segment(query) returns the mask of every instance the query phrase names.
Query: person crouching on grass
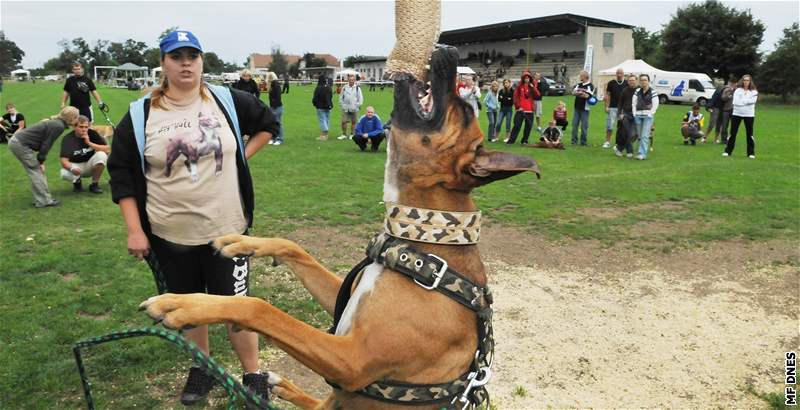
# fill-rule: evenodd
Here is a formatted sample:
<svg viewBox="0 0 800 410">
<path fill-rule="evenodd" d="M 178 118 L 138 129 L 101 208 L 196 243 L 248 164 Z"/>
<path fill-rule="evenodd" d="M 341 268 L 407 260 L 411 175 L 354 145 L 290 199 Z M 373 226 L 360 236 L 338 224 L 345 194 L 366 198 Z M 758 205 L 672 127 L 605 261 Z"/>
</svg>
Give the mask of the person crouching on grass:
<svg viewBox="0 0 800 410">
<path fill-rule="evenodd" d="M 106 140 L 90 127 L 89 117 L 79 115 L 74 131 L 68 134 L 62 139 L 60 153 L 60 160 L 62 168 L 60 174 L 62 179 L 72 182 L 74 193 L 83 191 L 81 178 L 91 176 L 92 180 L 89 191 L 96 194 L 102 194 L 102 190 L 99 186 L 99 180 L 105 168 L 110 148 Z"/>
<path fill-rule="evenodd" d="M 355 133 L 353 139 L 356 145 L 358 145 L 361 151 L 365 151 L 368 142 L 370 143 L 372 152 L 377 152 L 381 143 L 385 138 L 384 128 L 380 119 L 375 113 L 374 109 L 371 105 L 366 108 L 366 114 L 360 118 L 355 128 Z"/>
<path fill-rule="evenodd" d="M 134 102 L 118 126 L 108 163 L 112 200 L 118 203 L 128 232 L 127 249 L 129 254 L 140 260 L 146 258 L 157 277 L 163 275 L 167 292 L 179 294 L 204 293 L 219 295 L 249 295 L 249 262 L 247 258 L 226 258 L 218 255 L 209 242 L 225 234 L 246 234 L 253 222 L 254 192 L 248 162 L 279 130 L 279 125 L 271 111 L 251 93 L 203 83 L 203 51 L 197 38 L 189 31 L 177 30 L 168 34 L 160 43 L 162 77 L 160 85 L 149 94 Z M 258 334 L 247 330 L 236 331 L 227 323 L 227 334 L 243 368 L 242 385 L 267 398 L 267 375 L 259 372 Z M 200 367 L 191 367 L 181 397 L 181 404 L 190 405 L 203 399 L 214 386 L 214 379 Z M 208 325 L 183 330 L 183 335 L 205 353 L 209 352 Z M 246 146 L 237 133 L 250 136 Z M 229 109 L 235 110 L 236 116 L 226 115 Z M 238 124 L 232 123 L 231 117 L 238 118 Z"/>
<path fill-rule="evenodd" d="M 699 139 L 704 138 L 704 133 L 701 131 L 704 124 L 704 117 L 702 113 L 700 113 L 700 107 L 698 104 L 694 104 L 691 111 L 687 112 L 683 118 L 681 129 L 681 133 L 683 137 L 683 144 L 688 146 L 691 141 L 691 145 L 696 145 L 696 140 Z"/>
<path fill-rule="evenodd" d="M 20 130 L 10 139 L 8 144 L 9 148 L 25 168 L 31 183 L 34 200 L 33 205 L 37 208 L 58 206 L 61 202 L 52 198 L 50 193 L 45 174 L 45 161 L 48 153 L 56 139 L 61 135 L 68 126 L 75 126 L 79 115 L 78 109 L 70 105 L 61 109 L 58 115 L 34 125 Z"/>
<path fill-rule="evenodd" d="M 539 148 L 564 149 L 565 148 L 561 140 L 562 131 L 557 127 L 556 120 L 551 120 L 548 127 L 543 130 L 540 140 L 534 147 Z"/>
</svg>

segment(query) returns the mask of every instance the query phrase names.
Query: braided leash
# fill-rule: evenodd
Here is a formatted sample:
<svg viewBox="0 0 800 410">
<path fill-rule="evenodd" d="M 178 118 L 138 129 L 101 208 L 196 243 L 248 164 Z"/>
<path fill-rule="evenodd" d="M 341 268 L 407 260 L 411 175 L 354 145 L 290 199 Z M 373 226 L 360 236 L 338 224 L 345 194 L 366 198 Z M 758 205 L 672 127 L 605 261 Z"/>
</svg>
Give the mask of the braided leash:
<svg viewBox="0 0 800 410">
<path fill-rule="evenodd" d="M 88 409 L 94 410 L 94 404 L 91 393 L 91 384 L 87 377 L 81 354 L 81 349 L 112 341 L 141 336 L 156 336 L 173 343 L 191 356 L 197 365 L 201 367 L 223 387 L 229 395 L 228 410 L 234 410 L 237 396 L 260 409 L 279 410 L 271 401 L 265 400 L 248 389 L 226 371 L 213 359 L 203 352 L 192 342 L 177 333 L 161 329 L 150 327 L 146 328 L 130 329 L 101 336 L 78 341 L 72 346 L 81 379 Z"/>
</svg>

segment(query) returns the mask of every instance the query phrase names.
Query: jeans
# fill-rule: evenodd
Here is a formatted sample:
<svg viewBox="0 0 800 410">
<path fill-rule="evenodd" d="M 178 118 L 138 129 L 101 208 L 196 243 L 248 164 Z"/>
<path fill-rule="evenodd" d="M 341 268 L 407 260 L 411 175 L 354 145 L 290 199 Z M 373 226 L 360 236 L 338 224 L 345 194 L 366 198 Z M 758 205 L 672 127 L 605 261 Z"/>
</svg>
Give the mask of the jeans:
<svg viewBox="0 0 800 410">
<path fill-rule="evenodd" d="M 34 200 L 34 204 L 38 207 L 43 207 L 51 203 L 53 199 L 49 191 L 46 177 L 40 166 L 37 157 L 37 152 L 19 142 L 14 136 L 9 141 L 8 146 L 10 150 L 17 158 L 23 166 L 30 180 Z"/>
<path fill-rule="evenodd" d="M 712 132 L 715 128 L 719 133 L 719 125 L 721 121 L 720 109 L 712 109 L 709 113 L 710 117 L 708 125 L 705 134 L 710 137 Z"/>
<path fill-rule="evenodd" d="M 728 132 L 728 125 L 732 115 L 732 111 L 722 111 L 721 116 L 722 117 L 721 124 L 721 138 L 722 143 L 727 143 L 729 133 Z"/>
<path fill-rule="evenodd" d="M 580 139 L 580 145 L 587 145 L 587 136 L 589 124 L 589 117 L 590 111 L 584 110 L 575 110 L 573 119 L 572 124 L 572 134 L 571 143 L 574 145 L 578 143 L 578 126 L 580 125 L 581 134 Z"/>
<path fill-rule="evenodd" d="M 500 131 L 502 124 L 504 118 L 505 120 L 505 129 L 507 133 L 511 131 L 511 122 L 513 111 L 512 107 L 505 107 L 500 110 L 498 118 L 496 122 L 496 135 L 498 135 Z"/>
<path fill-rule="evenodd" d="M 495 129 L 497 124 L 498 112 L 494 110 L 487 110 L 488 127 L 487 130 L 487 139 L 492 140 L 496 139 L 496 134 Z"/>
<path fill-rule="evenodd" d="M 284 106 L 279 107 L 270 109 L 280 124 L 278 135 L 272 137 L 274 141 L 280 141 L 282 144 L 284 140 L 284 126 L 282 121 L 282 117 L 284 110 Z"/>
<path fill-rule="evenodd" d="M 653 123 L 653 118 L 645 115 L 635 115 L 635 123 L 638 135 L 639 135 L 639 154 L 642 158 L 646 158 L 648 153 L 651 128 Z"/>
<path fill-rule="evenodd" d="M 329 128 L 329 122 L 330 114 L 331 110 L 323 109 L 317 109 L 317 117 L 319 122 L 319 126 L 322 132 L 328 133 Z"/>
<path fill-rule="evenodd" d="M 514 144 L 518 135 L 523 122 L 524 120 L 524 132 L 523 137 L 521 143 L 526 144 L 529 138 L 532 126 L 533 120 L 533 112 L 529 112 L 517 111 L 514 117 L 514 125 L 509 139 L 507 144 Z"/>
<path fill-rule="evenodd" d="M 742 117 L 734 115 L 731 119 L 731 133 L 726 145 L 725 152 L 731 155 L 735 147 L 736 139 L 739 127 L 742 121 L 744 121 L 747 140 L 747 156 L 754 155 L 755 142 L 753 134 L 754 117 Z"/>
</svg>

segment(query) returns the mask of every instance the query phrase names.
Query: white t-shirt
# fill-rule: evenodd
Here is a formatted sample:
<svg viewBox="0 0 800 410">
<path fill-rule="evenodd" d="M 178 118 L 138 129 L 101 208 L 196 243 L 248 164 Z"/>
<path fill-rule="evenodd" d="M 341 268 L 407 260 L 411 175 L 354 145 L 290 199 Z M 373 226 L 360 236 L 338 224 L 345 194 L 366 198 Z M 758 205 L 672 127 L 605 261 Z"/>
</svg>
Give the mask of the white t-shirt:
<svg viewBox="0 0 800 410">
<path fill-rule="evenodd" d="M 172 242 L 185 245 L 196 245 L 205 244 L 221 235 L 243 233 L 247 227 L 238 180 L 238 170 L 236 165 L 237 145 L 236 139 L 223 114 L 213 99 L 204 100 L 199 96 L 194 100 L 182 106 L 166 98 L 162 99 L 167 110 L 151 108 L 146 125 L 146 140 L 144 154 L 147 165 L 145 176 L 148 192 L 146 207 L 153 234 Z"/>
</svg>

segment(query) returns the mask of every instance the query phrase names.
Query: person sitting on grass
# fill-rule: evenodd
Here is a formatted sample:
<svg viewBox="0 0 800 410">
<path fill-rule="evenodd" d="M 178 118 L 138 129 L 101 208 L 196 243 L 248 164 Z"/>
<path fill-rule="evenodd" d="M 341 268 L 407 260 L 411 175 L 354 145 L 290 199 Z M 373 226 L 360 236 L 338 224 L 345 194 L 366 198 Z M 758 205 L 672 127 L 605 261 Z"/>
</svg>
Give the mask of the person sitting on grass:
<svg viewBox="0 0 800 410">
<path fill-rule="evenodd" d="M 376 115 L 373 107 L 369 105 L 366 109 L 366 114 L 360 118 L 355 128 L 355 132 L 353 140 L 357 146 L 358 145 L 361 151 L 365 151 L 368 141 L 371 145 L 371 149 L 373 152 L 377 152 L 381 143 L 385 138 L 385 132 L 380 118 Z"/>
<path fill-rule="evenodd" d="M 683 144 L 688 146 L 691 141 L 691 145 L 696 145 L 696 140 L 701 139 L 705 141 L 704 133 L 701 131 L 704 124 L 704 117 L 702 113 L 700 113 L 700 107 L 698 104 L 694 104 L 691 111 L 687 112 L 683 118 L 681 128 L 681 133 L 683 137 Z"/>
<path fill-rule="evenodd" d="M 551 120 L 548 127 L 543 130 L 539 142 L 532 146 L 538 148 L 565 149 L 565 148 L 561 140 L 562 131 L 557 127 L 556 120 Z"/>
<path fill-rule="evenodd" d="M 89 191 L 97 195 L 104 191 L 99 187 L 99 181 L 105 168 L 110 148 L 106 140 L 90 127 L 89 118 L 80 114 L 73 132 L 69 133 L 62 139 L 60 153 L 61 170 L 60 175 L 62 179 L 72 182 L 74 193 L 83 191 L 81 178 L 91 176 L 92 180 Z"/>
<path fill-rule="evenodd" d="M 5 143 L 19 130 L 25 128 L 25 119 L 24 115 L 16 111 L 16 107 L 13 103 L 9 102 L 6 106 L 7 113 L 2 116 L 2 120 L 0 120 L 0 143 Z"/>
</svg>

